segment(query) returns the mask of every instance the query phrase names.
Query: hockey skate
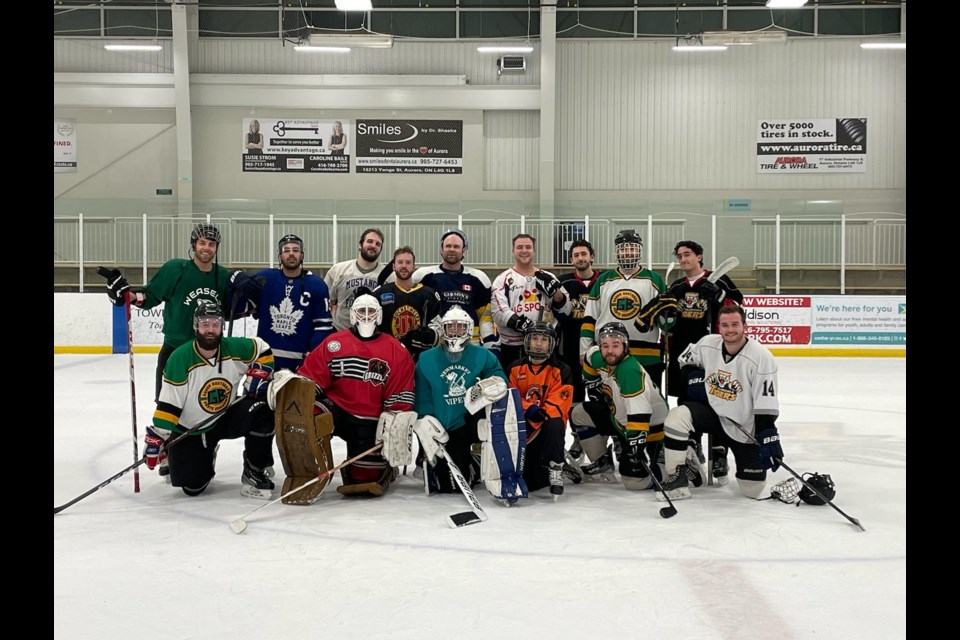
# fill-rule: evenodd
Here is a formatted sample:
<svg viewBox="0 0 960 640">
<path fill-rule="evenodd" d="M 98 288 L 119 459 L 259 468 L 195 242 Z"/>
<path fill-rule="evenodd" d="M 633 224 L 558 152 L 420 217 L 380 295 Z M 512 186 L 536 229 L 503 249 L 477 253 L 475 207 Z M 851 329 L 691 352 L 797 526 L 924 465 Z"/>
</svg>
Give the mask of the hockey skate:
<svg viewBox="0 0 960 640">
<path fill-rule="evenodd" d="M 550 493 L 552 494 L 554 501 L 557 501 L 564 491 L 563 463 L 557 462 L 550 462 L 548 471 L 549 475 L 550 489 Z"/>
<path fill-rule="evenodd" d="M 669 498 L 673 500 L 678 500 L 691 497 L 689 486 L 688 474 L 685 463 L 677 466 L 675 472 L 671 475 L 662 483 L 662 488 Z M 656 491 L 655 496 L 658 501 L 664 502 L 667 499 L 663 492 Z"/>
<path fill-rule="evenodd" d="M 727 458 L 727 451 L 725 447 L 720 446 L 712 448 L 712 474 L 715 486 L 722 486 L 727 485 L 729 469 Z"/>
<path fill-rule="evenodd" d="M 562 472 L 565 479 L 577 484 L 583 483 L 584 475 L 577 461 L 576 461 L 568 451 L 565 455 L 565 460 L 562 466 Z"/>
<path fill-rule="evenodd" d="M 266 500 L 272 499 L 272 492 L 275 486 L 273 482 L 264 474 L 263 470 L 254 466 L 249 462 L 244 452 L 244 463 L 240 491 L 243 496 Z"/>
<path fill-rule="evenodd" d="M 606 452 L 594 462 L 588 465 L 580 467 L 583 474 L 584 480 L 591 482 L 598 482 L 613 483 L 617 482 L 612 455 L 612 448 L 608 445 Z"/>
<path fill-rule="evenodd" d="M 692 483 L 694 487 L 699 487 L 703 485 L 706 478 L 706 470 L 704 465 L 706 461 L 701 444 L 699 442 L 691 440 L 686 451 L 686 472 L 688 480 Z"/>
<path fill-rule="evenodd" d="M 579 465 L 585 461 L 585 455 L 578 436 L 574 432 L 573 437 L 573 442 L 567 454 L 573 461 L 568 460 L 569 464 Z"/>
<path fill-rule="evenodd" d="M 172 479 L 170 475 L 169 462 L 166 455 L 159 464 L 157 468 L 159 476 L 163 478 L 166 484 L 172 484 Z"/>
</svg>

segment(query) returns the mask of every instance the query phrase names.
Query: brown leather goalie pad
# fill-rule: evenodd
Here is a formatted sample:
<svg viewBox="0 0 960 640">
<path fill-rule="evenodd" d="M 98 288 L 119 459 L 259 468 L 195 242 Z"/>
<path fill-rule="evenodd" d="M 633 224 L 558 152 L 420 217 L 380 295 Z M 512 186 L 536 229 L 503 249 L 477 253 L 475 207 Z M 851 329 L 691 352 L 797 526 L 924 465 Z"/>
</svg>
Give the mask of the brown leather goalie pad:
<svg viewBox="0 0 960 640">
<path fill-rule="evenodd" d="M 327 412 L 314 415 L 315 384 L 312 380 L 298 378 L 290 381 L 280 390 L 275 411 L 275 427 L 276 441 L 286 478 L 282 488 L 283 495 L 293 491 L 334 466 L 331 448 L 331 435 L 334 429 L 332 415 Z M 320 496 L 331 479 L 329 475 L 303 489 L 282 499 L 283 504 L 306 505 L 314 503 Z"/>
</svg>

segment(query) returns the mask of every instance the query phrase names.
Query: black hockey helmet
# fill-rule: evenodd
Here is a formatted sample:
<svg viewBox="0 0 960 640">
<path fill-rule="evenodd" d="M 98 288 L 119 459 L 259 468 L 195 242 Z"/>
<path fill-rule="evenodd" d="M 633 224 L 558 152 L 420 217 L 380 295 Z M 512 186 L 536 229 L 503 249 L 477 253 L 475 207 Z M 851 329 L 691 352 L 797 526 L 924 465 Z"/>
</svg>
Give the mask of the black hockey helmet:
<svg viewBox="0 0 960 640">
<path fill-rule="evenodd" d="M 224 321 L 224 316 L 219 306 L 216 302 L 209 300 L 199 300 L 194 312 L 193 323 L 194 332 L 198 330 L 200 320 L 208 318 L 214 318 L 219 319 L 221 327 L 223 327 Z"/>
<path fill-rule="evenodd" d="M 523 343 L 525 352 L 533 360 L 540 361 L 545 360 L 551 356 L 556 346 L 556 331 L 549 323 L 541 321 L 536 321 L 529 325 L 524 334 L 524 339 Z M 541 335 L 547 337 L 548 341 L 548 345 L 545 352 L 532 349 L 531 344 L 533 335 Z"/>
<path fill-rule="evenodd" d="M 808 473 L 803 474 L 805 482 L 818 490 L 828 500 L 833 500 L 836 494 L 835 486 L 829 474 Z M 807 486 L 803 484 L 798 494 L 800 499 L 805 502 L 812 505 L 823 505 L 827 503 Z"/>
<path fill-rule="evenodd" d="M 191 247 L 195 247 L 197 241 L 202 237 L 217 243 L 218 247 L 221 241 L 221 234 L 218 228 L 214 224 L 197 223 L 191 231 L 190 241 Z"/>
<path fill-rule="evenodd" d="M 633 229 L 623 229 L 618 232 L 614 240 L 616 259 L 619 267 L 625 269 L 638 269 L 642 256 L 642 240 L 639 234 Z"/>
<path fill-rule="evenodd" d="M 613 337 L 622 340 L 626 348 L 629 344 L 629 335 L 624 324 L 618 321 L 612 321 L 607 323 L 600 328 L 596 335 L 596 341 L 598 345 L 603 338 L 608 337 Z"/>
<path fill-rule="evenodd" d="M 642 245 L 642 240 L 639 234 L 633 229 L 623 229 L 618 232 L 614 240 L 615 246 L 623 244 L 632 244 L 634 243 Z"/>
<path fill-rule="evenodd" d="M 283 246 L 287 244 L 294 243 L 298 244 L 300 252 L 303 253 L 304 249 L 303 246 L 303 242 L 301 238 L 294 234 L 286 234 L 279 240 L 278 245 L 278 254 L 282 253 Z"/>
</svg>

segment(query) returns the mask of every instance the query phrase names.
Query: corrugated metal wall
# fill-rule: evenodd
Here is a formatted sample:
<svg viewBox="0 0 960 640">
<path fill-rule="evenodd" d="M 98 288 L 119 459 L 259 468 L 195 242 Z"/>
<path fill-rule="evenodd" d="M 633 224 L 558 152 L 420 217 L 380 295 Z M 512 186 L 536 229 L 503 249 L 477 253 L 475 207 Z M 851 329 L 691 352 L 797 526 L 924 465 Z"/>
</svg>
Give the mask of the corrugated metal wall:
<svg viewBox="0 0 960 640">
<path fill-rule="evenodd" d="M 53 69 L 54 73 L 173 73 L 173 48 L 171 43 L 158 52 L 111 52 L 104 49 L 104 42 L 96 39 L 54 39 L 53 44 L 54 60 Z"/>
<path fill-rule="evenodd" d="M 679 53 L 671 50 L 672 43 L 606 42 L 581 41 L 557 43 L 557 161 L 556 188 L 562 190 L 811 189 L 905 189 L 905 57 L 902 64 L 891 64 L 889 52 L 864 52 L 855 41 L 817 41 L 738 47 L 715 53 Z M 864 117 L 868 120 L 868 172 L 856 174 L 790 175 L 763 175 L 756 173 L 756 132 L 758 119 Z"/>
<path fill-rule="evenodd" d="M 540 121 L 539 112 L 527 111 L 485 111 L 483 115 L 484 165 L 484 190 L 535 190 L 539 188 L 539 133 Z"/>
</svg>

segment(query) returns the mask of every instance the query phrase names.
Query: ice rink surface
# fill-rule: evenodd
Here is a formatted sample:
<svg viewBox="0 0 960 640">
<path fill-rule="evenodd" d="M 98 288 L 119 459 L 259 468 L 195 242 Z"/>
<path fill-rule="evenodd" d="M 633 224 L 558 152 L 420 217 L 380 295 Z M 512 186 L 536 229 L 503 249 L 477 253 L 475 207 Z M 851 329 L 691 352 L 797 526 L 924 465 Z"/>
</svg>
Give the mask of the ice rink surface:
<svg viewBox="0 0 960 640">
<path fill-rule="evenodd" d="M 678 515 L 662 520 L 653 492 L 628 492 L 619 484 L 572 484 L 556 504 L 544 489 L 511 509 L 496 504 L 481 485 L 474 489 L 489 517 L 486 522 L 450 530 L 444 516 L 469 507 L 461 494 L 426 497 L 411 468 L 382 498 L 344 498 L 335 492 L 338 476 L 317 503 L 308 507 L 273 504 L 249 518 L 246 533 L 234 535 L 229 524 L 265 502 L 240 496 L 242 440 L 225 441 L 219 452 L 216 476 L 203 496 L 190 499 L 141 465 L 141 493 L 134 493 L 132 471 L 54 517 L 54 634 L 62 639 L 143 639 L 474 638 L 680 639 L 906 638 L 905 358 L 780 358 L 780 430 L 786 462 L 797 472 L 830 473 L 837 487 L 835 505 L 864 524 L 863 533 L 830 507 L 751 501 L 740 494 L 734 479 L 724 487 L 693 488 L 693 498 L 676 502 Z M 128 356 L 124 355 L 55 355 L 54 360 L 54 506 L 63 505 L 133 463 Z M 140 441 L 152 415 L 155 355 L 135 356 Z M 767 487 L 791 476 L 783 469 L 768 476 Z M 336 462 L 344 460 L 345 444 L 333 438 Z"/>
</svg>

